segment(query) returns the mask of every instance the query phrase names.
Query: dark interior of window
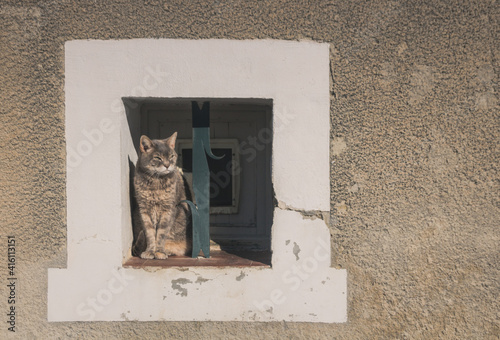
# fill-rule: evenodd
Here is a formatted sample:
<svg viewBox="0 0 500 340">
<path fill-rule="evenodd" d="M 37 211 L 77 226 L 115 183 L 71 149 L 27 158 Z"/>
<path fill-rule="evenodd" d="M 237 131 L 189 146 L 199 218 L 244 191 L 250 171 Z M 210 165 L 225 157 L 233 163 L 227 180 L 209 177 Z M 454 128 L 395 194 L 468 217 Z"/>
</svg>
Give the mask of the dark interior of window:
<svg viewBox="0 0 500 340">
<path fill-rule="evenodd" d="M 218 99 L 203 98 L 199 99 L 133 98 L 127 98 L 126 103 L 129 122 L 139 123 L 140 127 L 131 134 L 137 149 L 140 135 L 146 135 L 153 139 L 164 139 L 177 131 L 179 162 L 187 179 L 192 171 L 192 148 L 189 144 L 192 137 L 191 100 L 210 101 L 210 136 L 213 154 L 224 157 L 218 161 L 207 157 L 210 170 L 210 216 L 211 258 L 207 259 L 172 256 L 165 260 L 144 260 L 137 257 L 132 258 L 125 264 L 133 267 L 152 266 L 244 266 L 271 265 L 271 230 L 274 205 L 271 175 L 272 131 L 272 100 L 260 99 Z M 223 177 L 225 185 L 220 185 Z"/>
</svg>

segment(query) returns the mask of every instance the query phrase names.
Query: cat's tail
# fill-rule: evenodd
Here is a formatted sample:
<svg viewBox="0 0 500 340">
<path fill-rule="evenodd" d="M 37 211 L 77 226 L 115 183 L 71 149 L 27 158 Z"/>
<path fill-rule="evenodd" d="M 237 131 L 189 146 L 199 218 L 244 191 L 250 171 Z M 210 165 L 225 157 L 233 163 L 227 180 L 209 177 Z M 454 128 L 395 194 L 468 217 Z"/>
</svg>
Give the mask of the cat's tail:
<svg viewBox="0 0 500 340">
<path fill-rule="evenodd" d="M 138 233 L 137 238 L 132 247 L 132 256 L 140 257 L 140 256 L 144 250 L 145 252 L 146 246 L 146 240 L 143 229 Z"/>
<path fill-rule="evenodd" d="M 165 248 L 168 254 L 171 255 L 175 255 L 182 256 L 186 255 L 189 256 L 192 249 L 192 242 L 188 240 L 183 240 L 177 241 L 171 240 L 167 240 L 165 243 Z"/>
</svg>

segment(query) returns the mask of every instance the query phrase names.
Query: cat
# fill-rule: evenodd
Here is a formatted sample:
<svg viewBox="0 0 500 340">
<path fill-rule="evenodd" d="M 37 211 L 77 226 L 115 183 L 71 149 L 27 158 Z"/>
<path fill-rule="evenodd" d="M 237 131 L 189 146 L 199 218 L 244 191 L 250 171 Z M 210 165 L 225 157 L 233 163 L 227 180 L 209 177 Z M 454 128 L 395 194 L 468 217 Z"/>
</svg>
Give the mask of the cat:
<svg viewBox="0 0 500 340">
<path fill-rule="evenodd" d="M 182 170 L 176 166 L 177 154 L 174 149 L 177 137 L 177 131 L 168 138 L 161 140 L 151 139 L 143 134 L 140 139 L 140 154 L 135 168 L 134 183 L 135 196 L 138 208 L 134 214 L 134 222 L 140 225 L 139 232 L 133 251 L 137 255 L 144 259 L 164 259 L 171 255 L 186 255 L 192 248 L 192 232 L 190 211 L 188 205 L 182 200 L 191 200 L 191 193 L 188 185 L 182 174 Z"/>
</svg>

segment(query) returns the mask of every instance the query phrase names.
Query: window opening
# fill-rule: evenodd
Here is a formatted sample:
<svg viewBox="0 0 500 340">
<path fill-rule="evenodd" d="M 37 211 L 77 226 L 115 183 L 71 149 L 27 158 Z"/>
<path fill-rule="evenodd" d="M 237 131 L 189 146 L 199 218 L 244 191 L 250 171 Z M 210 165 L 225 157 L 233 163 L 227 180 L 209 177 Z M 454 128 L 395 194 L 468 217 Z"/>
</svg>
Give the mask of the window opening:
<svg viewBox="0 0 500 340">
<path fill-rule="evenodd" d="M 140 123 L 135 132 L 131 134 L 135 140 L 141 135 L 146 135 L 153 139 L 165 139 L 174 132 L 178 132 L 176 150 L 179 156 L 177 165 L 182 168 L 187 181 L 192 185 L 192 136 L 191 103 L 194 99 L 199 102 L 210 101 L 210 140 L 212 151 L 216 156 L 227 155 L 219 161 L 207 157 L 211 171 L 210 178 L 210 192 L 211 200 L 210 215 L 211 259 L 193 259 L 171 256 L 165 260 L 145 260 L 134 257 L 125 262 L 126 266 L 139 267 L 152 265 L 157 266 L 242 266 L 271 265 L 270 239 L 273 211 L 273 193 L 271 179 L 272 121 L 272 100 L 260 99 L 251 99 L 177 98 L 173 99 L 157 98 L 128 98 L 124 100 L 127 106 L 127 114 L 135 116 L 132 120 Z M 134 140 L 134 145 L 138 146 L 138 141 Z"/>
</svg>

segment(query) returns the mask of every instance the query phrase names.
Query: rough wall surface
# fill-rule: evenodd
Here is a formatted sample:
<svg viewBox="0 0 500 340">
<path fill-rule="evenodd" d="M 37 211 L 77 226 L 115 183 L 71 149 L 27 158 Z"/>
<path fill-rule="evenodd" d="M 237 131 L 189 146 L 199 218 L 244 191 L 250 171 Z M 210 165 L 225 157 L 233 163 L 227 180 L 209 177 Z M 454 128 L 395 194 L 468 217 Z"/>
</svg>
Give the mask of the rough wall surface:
<svg viewBox="0 0 500 340">
<path fill-rule="evenodd" d="M 6 235 L 16 235 L 17 310 L 16 334 L 7 331 L 7 285 L 0 285 L 2 322 L 0 334 L 21 338 L 173 338 L 381 339 L 496 339 L 500 336 L 498 306 L 499 287 L 499 162 L 498 59 L 499 5 L 494 1 L 353 1 L 179 1 L 0 1 L 0 128 L 1 250 L 6 264 Z M 46 322 L 47 268 L 66 265 L 64 97 L 64 41 L 76 39 L 127 39 L 131 38 L 203 38 L 312 40 L 331 43 L 332 97 L 331 167 L 332 207 L 331 226 L 334 266 L 348 269 L 348 324 L 180 322 L 52 323 Z M 5 264 L 0 270 L 2 277 L 8 272 Z"/>
</svg>

